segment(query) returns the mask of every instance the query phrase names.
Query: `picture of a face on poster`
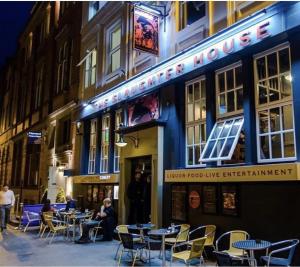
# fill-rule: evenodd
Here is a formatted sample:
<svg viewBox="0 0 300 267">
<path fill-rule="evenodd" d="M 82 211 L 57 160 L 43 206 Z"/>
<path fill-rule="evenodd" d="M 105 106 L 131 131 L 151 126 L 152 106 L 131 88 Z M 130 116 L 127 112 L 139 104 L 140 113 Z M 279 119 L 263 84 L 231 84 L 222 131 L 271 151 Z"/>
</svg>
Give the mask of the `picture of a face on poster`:
<svg viewBox="0 0 300 267">
<path fill-rule="evenodd" d="M 146 12 L 141 9 L 135 8 L 134 13 L 134 48 L 140 50 L 151 53 L 155 55 L 159 55 L 158 31 L 159 25 L 159 21 L 158 17 L 152 14 Z"/>
</svg>

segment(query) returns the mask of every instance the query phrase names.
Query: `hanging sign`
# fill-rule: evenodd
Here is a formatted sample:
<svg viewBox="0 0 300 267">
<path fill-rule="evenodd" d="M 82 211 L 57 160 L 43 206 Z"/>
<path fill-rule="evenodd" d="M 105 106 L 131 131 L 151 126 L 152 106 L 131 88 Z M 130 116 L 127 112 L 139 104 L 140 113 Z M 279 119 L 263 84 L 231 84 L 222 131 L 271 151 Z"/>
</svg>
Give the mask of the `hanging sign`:
<svg viewBox="0 0 300 267">
<path fill-rule="evenodd" d="M 134 8 L 134 28 L 133 32 L 134 36 L 133 41 L 134 39 L 134 49 L 141 50 L 153 54 L 157 56 L 159 53 L 159 20 L 158 16 L 149 13 L 139 8 Z"/>
</svg>

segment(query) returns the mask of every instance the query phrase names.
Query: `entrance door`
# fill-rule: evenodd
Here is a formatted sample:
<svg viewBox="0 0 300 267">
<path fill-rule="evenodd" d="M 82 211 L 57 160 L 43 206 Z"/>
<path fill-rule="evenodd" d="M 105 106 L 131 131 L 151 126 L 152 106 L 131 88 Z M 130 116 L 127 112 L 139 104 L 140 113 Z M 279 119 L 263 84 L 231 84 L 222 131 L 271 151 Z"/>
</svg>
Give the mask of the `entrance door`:
<svg viewBox="0 0 300 267">
<path fill-rule="evenodd" d="M 127 178 L 128 183 L 127 190 L 126 194 L 128 199 L 128 224 L 143 223 L 148 223 L 151 219 L 151 182 L 152 178 L 151 167 L 151 156 L 144 156 L 130 159 L 131 163 L 131 168 L 130 177 Z"/>
</svg>

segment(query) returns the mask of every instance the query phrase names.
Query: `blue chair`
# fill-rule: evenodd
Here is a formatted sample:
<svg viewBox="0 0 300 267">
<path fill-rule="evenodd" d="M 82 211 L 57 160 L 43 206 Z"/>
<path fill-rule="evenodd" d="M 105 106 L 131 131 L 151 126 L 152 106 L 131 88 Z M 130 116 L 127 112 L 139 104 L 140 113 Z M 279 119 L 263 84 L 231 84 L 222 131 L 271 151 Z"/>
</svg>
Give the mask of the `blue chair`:
<svg viewBox="0 0 300 267">
<path fill-rule="evenodd" d="M 275 246 L 279 246 L 280 248 L 271 251 L 268 255 L 264 256 L 261 257 L 261 260 L 269 266 L 290 266 L 295 252 L 296 246 L 298 245 L 299 241 L 298 239 L 293 239 L 289 240 L 286 240 L 274 243 L 271 246 L 271 248 Z M 273 255 L 275 254 L 281 253 L 283 252 L 288 252 L 288 256 L 287 258 L 277 257 Z"/>
</svg>

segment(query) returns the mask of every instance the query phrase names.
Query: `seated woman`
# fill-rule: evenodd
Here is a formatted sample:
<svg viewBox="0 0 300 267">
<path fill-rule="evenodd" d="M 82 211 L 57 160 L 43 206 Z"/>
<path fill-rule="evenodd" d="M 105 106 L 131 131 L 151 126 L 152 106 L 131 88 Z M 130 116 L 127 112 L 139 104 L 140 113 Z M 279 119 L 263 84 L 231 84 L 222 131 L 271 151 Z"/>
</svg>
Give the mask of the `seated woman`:
<svg viewBox="0 0 300 267">
<path fill-rule="evenodd" d="M 100 212 L 97 213 L 94 219 L 91 220 L 82 224 L 82 235 L 79 240 L 76 241 L 76 243 L 86 243 L 91 241 L 89 237 L 89 230 L 99 225 L 99 221 L 103 229 L 103 237 L 102 241 L 111 241 L 113 237 L 113 233 L 115 225 L 115 215 L 113 207 L 111 205 L 111 199 L 107 198 L 103 200 L 103 204 L 101 207 Z"/>
<path fill-rule="evenodd" d="M 54 212 L 54 210 L 52 206 L 51 208 L 51 203 L 50 199 L 46 199 L 46 200 L 40 212 L 41 219 L 44 225 L 45 224 L 46 224 L 44 219 L 43 217 L 43 213 L 46 212 Z"/>
</svg>

